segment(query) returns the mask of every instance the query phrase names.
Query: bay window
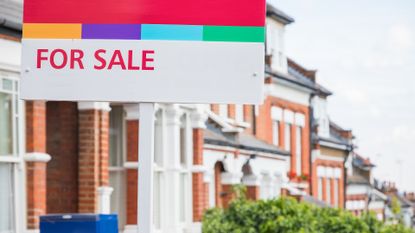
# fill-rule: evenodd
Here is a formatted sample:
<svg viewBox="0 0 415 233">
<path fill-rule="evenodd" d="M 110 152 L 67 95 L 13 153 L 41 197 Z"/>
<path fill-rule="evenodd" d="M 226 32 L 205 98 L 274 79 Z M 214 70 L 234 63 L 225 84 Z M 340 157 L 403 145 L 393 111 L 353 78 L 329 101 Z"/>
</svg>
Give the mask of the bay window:
<svg viewBox="0 0 415 233">
<path fill-rule="evenodd" d="M 279 121 L 273 121 L 272 124 L 272 128 L 273 140 L 273 144 L 277 146 L 279 146 L 279 142 L 280 138 L 279 133 L 280 128 L 279 127 Z"/>
<path fill-rule="evenodd" d="M 23 205 L 21 200 L 25 199 L 24 198 L 23 176 L 21 166 L 23 162 L 20 148 L 23 140 L 22 128 L 22 119 L 21 115 L 22 103 L 18 97 L 18 77 L 15 73 L 0 71 L 0 233 L 12 233 L 21 232 L 24 224 L 20 222 L 24 218 L 21 209 Z"/>
</svg>

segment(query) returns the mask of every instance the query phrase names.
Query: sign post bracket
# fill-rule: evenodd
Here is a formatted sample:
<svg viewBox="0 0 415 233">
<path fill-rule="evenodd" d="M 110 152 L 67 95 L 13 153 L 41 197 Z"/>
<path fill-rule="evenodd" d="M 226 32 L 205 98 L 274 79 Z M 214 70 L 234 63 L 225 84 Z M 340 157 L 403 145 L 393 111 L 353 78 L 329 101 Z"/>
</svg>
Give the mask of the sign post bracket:
<svg viewBox="0 0 415 233">
<path fill-rule="evenodd" d="M 155 111 L 155 103 L 139 103 L 139 115 L 140 113 L 138 139 L 139 137 L 138 150 L 139 154 L 138 167 L 138 185 L 137 220 L 137 233 L 153 233 L 153 179 L 154 175 L 153 171 L 154 151 L 154 133 Z"/>
</svg>

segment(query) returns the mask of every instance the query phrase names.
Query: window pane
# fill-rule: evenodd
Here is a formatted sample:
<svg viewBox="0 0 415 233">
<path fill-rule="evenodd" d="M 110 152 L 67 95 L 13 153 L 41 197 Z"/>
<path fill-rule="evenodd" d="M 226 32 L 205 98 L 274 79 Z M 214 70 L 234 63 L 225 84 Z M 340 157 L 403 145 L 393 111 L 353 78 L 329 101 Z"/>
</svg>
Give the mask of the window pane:
<svg viewBox="0 0 415 233">
<path fill-rule="evenodd" d="M 322 178 L 318 178 L 318 198 L 319 200 L 323 200 L 323 183 Z"/>
<path fill-rule="evenodd" d="M 291 126 L 290 124 L 286 124 L 285 127 L 285 150 L 287 151 L 291 151 Z"/>
<path fill-rule="evenodd" d="M 163 164 L 163 114 L 161 110 L 156 113 L 155 130 L 154 152 L 154 161 L 158 166 L 162 166 Z"/>
<path fill-rule="evenodd" d="M 244 116 L 243 105 L 239 104 L 236 104 L 235 107 L 235 120 L 238 122 L 243 122 L 244 120 Z"/>
<path fill-rule="evenodd" d="M 14 201 L 13 196 L 13 188 L 14 190 L 13 183 L 13 165 L 10 164 L 0 163 L 0 220 L 0 232 L 13 232 L 14 210 L 13 205 Z"/>
<path fill-rule="evenodd" d="M 154 201 L 154 220 L 153 218 L 154 224 L 156 229 L 161 229 L 161 188 L 162 180 L 161 182 L 162 177 L 162 173 L 160 172 L 155 172 L 154 177 Z"/>
<path fill-rule="evenodd" d="M 180 208 L 180 220 L 181 222 L 185 222 L 186 220 L 186 213 L 187 207 L 186 205 L 187 195 L 186 189 L 187 185 L 187 175 L 186 173 L 182 173 L 180 176 Z"/>
<path fill-rule="evenodd" d="M 331 204 L 331 179 L 326 178 L 326 202 L 329 204 Z"/>
<path fill-rule="evenodd" d="M 302 155 L 301 157 L 302 151 L 302 142 L 301 144 L 302 132 L 301 127 L 296 127 L 296 165 L 297 175 L 301 175 L 302 173 Z"/>
<path fill-rule="evenodd" d="M 273 121 L 273 144 L 279 146 L 279 122 L 277 121 Z"/>
<path fill-rule="evenodd" d="M 219 115 L 224 118 L 228 118 L 228 106 L 225 104 L 220 104 L 219 107 Z"/>
<path fill-rule="evenodd" d="M 13 153 L 13 146 L 12 123 L 12 118 L 13 114 L 12 105 L 12 95 L 7 94 L 3 93 L 0 93 L 0 155 L 12 155 Z"/>
<path fill-rule="evenodd" d="M 339 202 L 338 204 L 339 191 L 338 186 L 338 181 L 336 178 L 334 181 L 334 188 L 333 186 L 334 190 L 334 207 L 338 207 Z"/>
<path fill-rule="evenodd" d="M 109 135 L 110 133 L 110 166 L 123 166 L 122 162 L 123 160 L 123 107 L 121 106 L 113 106 L 110 113 L 110 130 Z"/>
<path fill-rule="evenodd" d="M 180 138 L 180 162 L 182 166 L 182 167 L 186 167 L 187 163 L 187 153 L 186 148 L 187 130 L 186 125 L 187 121 L 186 119 L 186 115 L 184 115 L 181 119 Z"/>
<path fill-rule="evenodd" d="M 12 91 L 13 91 L 13 81 L 8 79 L 2 79 L 2 82 L 3 90 Z"/>
</svg>

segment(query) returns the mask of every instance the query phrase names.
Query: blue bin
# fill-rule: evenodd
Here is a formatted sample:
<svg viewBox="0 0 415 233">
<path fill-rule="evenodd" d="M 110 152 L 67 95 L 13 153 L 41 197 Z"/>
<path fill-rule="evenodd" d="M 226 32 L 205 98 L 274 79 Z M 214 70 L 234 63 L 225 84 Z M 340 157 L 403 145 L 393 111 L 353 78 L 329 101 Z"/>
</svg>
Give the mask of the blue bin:
<svg viewBox="0 0 415 233">
<path fill-rule="evenodd" d="M 118 233 L 118 222 L 117 215 L 113 215 L 79 214 L 62 214 L 58 215 L 46 215 L 40 217 L 40 232 L 43 233 Z"/>
</svg>

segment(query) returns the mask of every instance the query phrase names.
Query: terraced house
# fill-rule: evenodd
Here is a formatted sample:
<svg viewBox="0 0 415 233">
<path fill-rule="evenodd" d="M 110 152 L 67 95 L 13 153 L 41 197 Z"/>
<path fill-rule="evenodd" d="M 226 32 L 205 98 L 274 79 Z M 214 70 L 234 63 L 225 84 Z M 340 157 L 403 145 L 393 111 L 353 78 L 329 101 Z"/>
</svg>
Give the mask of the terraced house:
<svg viewBox="0 0 415 233">
<path fill-rule="evenodd" d="M 289 195 L 320 205 L 343 206 L 345 183 L 344 162 L 351 148 L 351 132 L 342 129 L 330 121 L 326 108 L 326 99 L 331 93 L 316 82 L 315 71 L 306 69 L 287 57 L 285 51 L 285 27 L 294 22 L 292 18 L 269 4 L 267 11 L 264 104 L 259 106 L 214 104 L 208 105 L 157 104 L 155 125 L 154 194 L 154 229 L 158 232 L 200 232 L 203 211 L 210 207 L 226 207 L 233 198 L 232 185 L 243 184 L 248 187 L 248 197 L 255 200 Z M 138 105 L 124 103 L 19 101 L 18 87 L 19 83 L 21 39 L 21 3 L 11 1 L 0 9 L 0 50 L 0 207 L 0 233 L 38 232 L 40 215 L 58 213 L 98 213 L 113 212 L 119 215 L 119 227 L 122 232 L 135 232 L 137 221 L 138 134 L 140 119 Z"/>
</svg>

